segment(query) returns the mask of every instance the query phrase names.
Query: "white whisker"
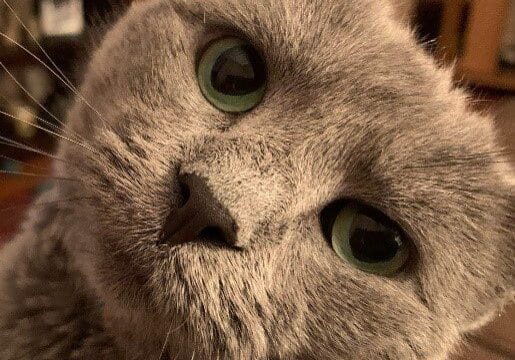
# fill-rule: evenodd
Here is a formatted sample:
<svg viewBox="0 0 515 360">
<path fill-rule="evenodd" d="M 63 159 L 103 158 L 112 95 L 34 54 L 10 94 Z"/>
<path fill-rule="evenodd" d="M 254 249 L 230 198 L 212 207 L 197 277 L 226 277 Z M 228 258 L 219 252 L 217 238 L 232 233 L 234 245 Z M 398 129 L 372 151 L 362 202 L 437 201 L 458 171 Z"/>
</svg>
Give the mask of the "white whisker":
<svg viewBox="0 0 515 360">
<path fill-rule="evenodd" d="M 73 131 L 69 132 L 63 127 L 53 124 L 50 122 L 38 116 L 27 110 L 24 111 L 28 113 L 28 114 L 32 116 L 39 121 L 44 124 L 56 130 L 56 131 L 60 131 L 63 133 L 68 134 L 66 135 L 77 137 L 75 138 L 82 141 L 86 140 L 81 136 Z M 7 102 L 9 101 L 4 97 L 5 96 L 0 95 L 0 98 L 2 98 Z"/>
<path fill-rule="evenodd" d="M 68 137 L 59 134 L 53 131 L 38 125 L 22 119 L 16 117 L 0 110 L 0 114 L 11 118 L 20 122 L 41 130 L 60 139 L 65 140 L 73 144 L 92 152 L 96 154 L 98 154 L 98 152 L 92 148 L 86 145 Z"/>
<path fill-rule="evenodd" d="M 65 85 L 68 87 L 72 87 L 67 79 L 63 78 L 63 76 L 59 74 L 53 69 L 48 65 L 40 58 L 27 48 L 21 44 L 4 33 L 0 32 L 0 36 L 17 46 L 43 66 L 49 71 L 59 80 Z"/>
<path fill-rule="evenodd" d="M 172 330 L 173 323 L 171 323 L 168 330 L 166 337 L 159 355 L 157 359 L 155 360 L 160 360 L 163 356 L 165 352 L 166 348 L 166 347 L 168 344 L 169 338 L 171 334 Z"/>
<path fill-rule="evenodd" d="M 57 70 L 64 80 L 61 81 L 67 80 L 65 84 L 74 87 L 72 83 L 65 75 L 55 63 L 38 41 L 27 26 L 25 25 L 16 12 L 9 3 L 5 0 L 3 0 L 4 3 L 8 8 L 12 14 L 13 14 L 17 21 L 31 38 L 38 47 L 40 49 L 56 70 Z M 38 57 L 30 53 L 29 51 L 12 39 L 3 34 L 2 35 L 19 46 L 33 56 L 37 60 L 46 66 Z"/>
<path fill-rule="evenodd" d="M 48 110 L 36 99 L 34 97 L 16 78 L 0 60 L 0 65 L 9 76 L 20 88 L 28 97 L 44 111 L 55 120 L 64 127 L 67 126 L 53 114 Z"/>
<path fill-rule="evenodd" d="M 177 331 L 182 327 L 184 326 L 187 321 L 187 319 L 184 320 L 184 321 L 179 324 L 176 328 L 172 329 L 172 327 L 173 323 L 171 323 L 167 333 L 167 335 L 160 354 L 157 360 L 161 359 L 164 354 L 170 338 L 171 334 Z"/>
<path fill-rule="evenodd" d="M 29 35 L 34 42 L 42 52 L 51 64 L 53 65 L 54 69 L 51 68 L 42 60 L 25 47 L 15 40 L 4 34 L 0 32 L 0 35 L 13 43 L 18 46 L 27 53 L 40 63 L 46 68 L 55 76 L 85 104 L 98 116 L 101 121 L 106 122 L 102 115 L 89 103 L 77 89 L 69 79 L 60 69 L 50 56 L 40 44 L 35 37 L 19 17 L 14 10 L 6 0 L 3 0 L 4 4 L 9 8 L 10 12 L 14 15 L 18 22 L 25 30 Z"/>
<path fill-rule="evenodd" d="M 52 154 L 44 151 L 13 140 L 0 135 L 0 144 L 2 144 L 9 147 L 27 151 L 33 153 L 37 154 L 56 160 L 67 164 L 74 165 L 74 164 L 66 160 Z"/>
<path fill-rule="evenodd" d="M 56 71 L 51 68 L 42 60 L 32 52 L 28 49 L 15 40 L 11 38 L 4 33 L 0 32 L 0 36 L 1 36 L 8 40 L 19 47 L 25 52 L 31 56 L 49 71 L 59 80 L 76 96 L 99 117 L 100 120 L 106 124 L 106 122 L 102 115 L 91 105 L 73 85 L 65 76 L 63 79 L 64 73 L 62 76 L 56 73 Z M 50 60 L 55 67 L 56 65 Z M 44 50 L 40 47 L 45 54 Z M 58 71 L 62 74 L 60 70 Z"/>
</svg>

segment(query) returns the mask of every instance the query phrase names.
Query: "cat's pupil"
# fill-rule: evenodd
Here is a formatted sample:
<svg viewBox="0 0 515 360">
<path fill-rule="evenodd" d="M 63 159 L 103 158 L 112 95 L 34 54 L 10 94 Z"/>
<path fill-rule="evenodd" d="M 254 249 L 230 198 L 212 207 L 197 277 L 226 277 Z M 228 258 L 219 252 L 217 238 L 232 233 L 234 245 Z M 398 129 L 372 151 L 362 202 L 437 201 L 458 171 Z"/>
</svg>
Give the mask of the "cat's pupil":
<svg viewBox="0 0 515 360">
<path fill-rule="evenodd" d="M 223 94 L 233 96 L 240 96 L 249 94 L 261 88 L 265 81 L 265 70 L 264 64 L 259 55 L 252 47 L 245 45 L 239 45 L 231 48 L 219 55 L 212 69 L 211 76 L 212 85 L 214 89 Z"/>
<path fill-rule="evenodd" d="M 398 233 L 391 230 L 377 223 L 371 219 L 364 216 L 359 216 L 355 221 L 352 228 L 349 241 L 352 253 L 355 258 L 360 261 L 370 263 L 387 262 L 393 259 L 399 250 L 400 245 Z M 376 226 L 369 226 L 372 224 Z"/>
</svg>

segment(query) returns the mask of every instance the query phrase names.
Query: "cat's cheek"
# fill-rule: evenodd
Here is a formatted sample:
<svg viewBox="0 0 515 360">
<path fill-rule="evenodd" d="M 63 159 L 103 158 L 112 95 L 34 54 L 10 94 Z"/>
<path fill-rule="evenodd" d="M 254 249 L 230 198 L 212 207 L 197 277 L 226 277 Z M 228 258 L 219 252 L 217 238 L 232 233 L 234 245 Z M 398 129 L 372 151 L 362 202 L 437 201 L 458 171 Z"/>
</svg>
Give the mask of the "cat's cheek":
<svg viewBox="0 0 515 360">
<path fill-rule="evenodd" d="M 290 299 L 297 299 L 300 311 L 304 314 L 302 326 L 296 336 L 307 336 L 304 350 L 315 358 L 331 358 L 340 357 L 344 354 L 351 358 L 377 358 L 379 354 L 387 354 L 392 358 L 430 358 L 436 353 L 442 356 L 454 345 L 458 338 L 458 331 L 453 324 L 441 321 L 426 306 L 417 294 L 414 283 L 404 277 L 390 278 L 364 273 L 336 255 L 320 233 L 317 216 L 307 214 L 297 218 L 283 241 L 294 265 L 289 283 L 298 285 L 290 288 Z"/>
</svg>

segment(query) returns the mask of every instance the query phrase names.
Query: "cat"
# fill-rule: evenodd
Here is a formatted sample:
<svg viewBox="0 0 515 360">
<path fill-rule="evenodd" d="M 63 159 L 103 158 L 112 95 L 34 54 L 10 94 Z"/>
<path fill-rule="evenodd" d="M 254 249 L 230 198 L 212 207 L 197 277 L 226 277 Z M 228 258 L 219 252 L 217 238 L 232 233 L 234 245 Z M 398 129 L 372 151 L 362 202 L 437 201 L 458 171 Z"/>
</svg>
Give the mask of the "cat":
<svg viewBox="0 0 515 360">
<path fill-rule="evenodd" d="M 467 93 L 453 85 L 451 70 L 440 67 L 417 43 L 410 29 L 395 17 L 393 5 L 381 0 L 149 0 L 135 2 L 124 17 L 110 30 L 90 61 L 80 92 L 71 108 L 53 170 L 56 185 L 35 202 L 20 232 L 0 253 L 0 359 L 445 359 L 458 350 L 465 334 L 486 324 L 504 305 L 513 300 L 515 266 L 513 172 L 496 137 L 492 118 L 471 110 Z"/>
</svg>

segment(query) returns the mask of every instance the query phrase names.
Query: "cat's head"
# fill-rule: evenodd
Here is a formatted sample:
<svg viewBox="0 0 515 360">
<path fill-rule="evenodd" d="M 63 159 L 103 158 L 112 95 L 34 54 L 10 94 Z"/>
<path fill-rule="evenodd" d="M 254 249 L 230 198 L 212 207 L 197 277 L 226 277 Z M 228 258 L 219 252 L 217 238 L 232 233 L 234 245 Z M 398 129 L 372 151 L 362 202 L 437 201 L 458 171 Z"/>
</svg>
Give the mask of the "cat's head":
<svg viewBox="0 0 515 360">
<path fill-rule="evenodd" d="M 119 331 L 148 353 L 161 351 L 182 357 L 251 359 L 280 358 L 424 359 L 443 356 L 453 347 L 462 332 L 475 327 L 512 293 L 514 280 L 513 187 L 489 118 L 470 112 L 463 92 L 452 87 L 450 72 L 440 69 L 417 45 L 410 32 L 396 23 L 384 1 L 336 1 L 155 0 L 137 3 L 106 37 L 90 64 L 80 96 L 70 114 L 71 124 L 95 152 L 65 144 L 61 151 L 71 163 L 63 171 L 84 181 L 80 187 L 62 188 L 63 196 L 84 196 L 72 215 L 78 236 L 70 235 L 69 245 L 105 305 L 112 326 L 132 318 L 131 327 Z"/>
</svg>

